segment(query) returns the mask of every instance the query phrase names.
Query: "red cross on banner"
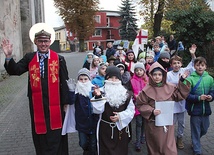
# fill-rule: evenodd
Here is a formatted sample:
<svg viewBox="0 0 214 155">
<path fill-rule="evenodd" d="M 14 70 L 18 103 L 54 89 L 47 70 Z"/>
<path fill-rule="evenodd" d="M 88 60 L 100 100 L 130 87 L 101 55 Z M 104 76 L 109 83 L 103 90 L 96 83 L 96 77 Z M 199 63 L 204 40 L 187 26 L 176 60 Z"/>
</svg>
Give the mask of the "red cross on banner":
<svg viewBox="0 0 214 155">
<path fill-rule="evenodd" d="M 148 38 L 148 30 L 141 29 L 136 37 L 136 38 L 132 46 L 132 50 L 133 50 L 135 54 L 135 58 L 136 56 L 137 58 L 139 51 L 140 48 L 143 52 L 144 50 L 144 44 L 147 44 Z"/>
<path fill-rule="evenodd" d="M 148 35 L 142 35 L 142 30 L 140 30 L 136 38 L 138 38 L 139 44 L 143 43 L 142 42 L 142 39 L 147 39 L 148 37 Z"/>
</svg>

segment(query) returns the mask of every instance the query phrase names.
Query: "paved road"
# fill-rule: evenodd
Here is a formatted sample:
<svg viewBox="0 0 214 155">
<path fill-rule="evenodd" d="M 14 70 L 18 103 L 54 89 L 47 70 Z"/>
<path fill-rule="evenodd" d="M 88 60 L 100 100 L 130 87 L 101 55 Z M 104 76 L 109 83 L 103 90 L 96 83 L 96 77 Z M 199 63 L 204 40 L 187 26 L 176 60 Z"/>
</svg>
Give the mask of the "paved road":
<svg viewBox="0 0 214 155">
<path fill-rule="evenodd" d="M 28 99 L 26 95 L 27 85 L 27 74 L 23 74 L 23 75 L 19 77 L 15 76 L 11 76 L 2 82 L 0 82 L 0 155 L 35 155 L 35 152 L 31 135 L 30 118 L 28 102 Z M 81 67 L 86 54 L 74 52 L 75 53 L 64 53 L 61 55 L 65 56 L 68 68 L 69 73 L 69 77 L 76 78 L 77 72 Z M 214 155 L 214 119 L 212 114 L 211 117 L 211 124 L 208 132 L 206 136 L 202 137 L 201 141 L 203 146 L 203 155 Z M 191 144 L 190 132 L 189 121 L 189 117 L 187 114 L 186 118 L 185 141 L 185 148 L 182 150 L 178 150 L 178 155 L 192 155 Z M 82 151 L 78 144 L 78 137 L 76 133 L 72 134 L 69 134 L 69 149 L 70 155 L 81 155 Z M 135 152 L 134 147 L 134 142 L 135 138 L 134 134 L 135 128 L 135 119 L 132 123 L 133 131 L 133 138 L 129 145 L 129 155 L 143 155 L 147 154 L 146 147 L 143 143 L 142 150 L 140 153 Z M 214 101 L 212 104 L 212 109 L 214 106 Z"/>
</svg>

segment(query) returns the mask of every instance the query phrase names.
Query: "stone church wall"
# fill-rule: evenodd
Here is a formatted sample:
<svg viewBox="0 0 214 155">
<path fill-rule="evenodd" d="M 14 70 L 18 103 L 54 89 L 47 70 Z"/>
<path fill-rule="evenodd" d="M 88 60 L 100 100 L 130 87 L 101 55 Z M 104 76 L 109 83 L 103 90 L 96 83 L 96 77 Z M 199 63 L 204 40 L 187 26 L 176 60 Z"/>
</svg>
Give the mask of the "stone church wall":
<svg viewBox="0 0 214 155">
<path fill-rule="evenodd" d="M 22 55 L 21 50 L 22 52 L 22 39 L 21 28 L 20 9 L 20 1 L 18 0 L 9 0 L 5 1 L 0 1 L 0 44 L 4 38 L 9 39 L 13 45 L 13 51 L 14 59 L 19 60 Z M 0 66 L 0 70 L 4 69 L 3 68 L 3 67 L 5 56 L 1 48 L 0 55 L 0 61 L 1 65 Z"/>
<path fill-rule="evenodd" d="M 17 61 L 21 59 L 26 53 L 31 52 L 35 49 L 29 37 L 29 31 L 32 25 L 39 22 L 44 22 L 44 4 L 43 0 L 0 0 L 0 44 L 4 38 L 9 39 L 10 41 L 13 45 L 13 58 Z M 0 49 L 0 81 L 2 80 L 2 76 L 4 76 L 5 72 L 3 65 L 5 61 L 5 56 L 1 48 Z"/>
</svg>

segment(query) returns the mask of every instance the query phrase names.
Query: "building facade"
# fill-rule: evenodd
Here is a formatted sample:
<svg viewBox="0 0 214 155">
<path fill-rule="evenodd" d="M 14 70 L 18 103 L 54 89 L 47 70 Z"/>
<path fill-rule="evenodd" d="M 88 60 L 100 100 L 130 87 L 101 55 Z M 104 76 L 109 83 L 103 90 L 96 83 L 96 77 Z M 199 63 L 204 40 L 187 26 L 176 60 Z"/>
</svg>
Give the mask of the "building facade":
<svg viewBox="0 0 214 155">
<path fill-rule="evenodd" d="M 66 26 L 62 26 L 54 28 L 55 32 L 55 40 L 58 40 L 59 42 L 60 51 L 66 51 L 70 50 L 70 46 L 68 41 L 67 38 L 67 33 L 68 33 L 65 27 Z"/>
<path fill-rule="evenodd" d="M 85 40 L 85 50 L 93 50 L 93 48 L 98 40 L 99 41 L 100 41 L 104 49 L 106 49 L 106 46 L 108 42 L 113 42 L 116 40 L 120 40 L 119 30 L 120 24 L 119 22 L 120 18 L 120 12 L 118 11 L 112 11 L 104 10 L 100 10 L 99 13 L 98 11 L 94 17 L 96 22 L 95 25 L 95 30 L 94 34 L 89 37 L 89 38 Z M 77 37 L 70 32 L 68 32 L 68 37 L 70 41 L 75 42 L 76 38 Z"/>
</svg>

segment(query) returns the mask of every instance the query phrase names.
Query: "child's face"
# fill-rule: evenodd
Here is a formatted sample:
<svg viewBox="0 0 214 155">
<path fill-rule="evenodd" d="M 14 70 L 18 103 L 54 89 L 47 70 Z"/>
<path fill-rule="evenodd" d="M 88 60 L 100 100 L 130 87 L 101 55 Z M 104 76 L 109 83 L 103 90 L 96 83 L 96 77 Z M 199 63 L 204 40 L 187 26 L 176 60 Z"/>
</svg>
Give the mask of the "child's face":
<svg viewBox="0 0 214 155">
<path fill-rule="evenodd" d="M 150 44 L 151 45 L 153 45 L 155 42 L 152 40 Z"/>
<path fill-rule="evenodd" d="M 157 44 L 160 44 L 161 43 L 161 39 L 159 38 L 157 38 L 156 41 Z"/>
<path fill-rule="evenodd" d="M 201 62 L 196 62 L 198 63 L 194 64 L 194 68 L 196 69 L 197 74 L 202 75 L 203 73 L 206 69 L 206 64 L 203 62 L 199 63 Z"/>
<path fill-rule="evenodd" d="M 123 52 L 123 50 L 119 50 L 119 54 L 122 54 Z"/>
<path fill-rule="evenodd" d="M 146 63 L 152 63 L 154 60 L 152 56 L 147 56 L 146 59 Z"/>
<path fill-rule="evenodd" d="M 94 57 L 92 55 L 88 55 L 88 59 L 92 59 Z"/>
<path fill-rule="evenodd" d="M 99 71 L 99 73 L 101 76 L 105 76 L 106 72 L 105 72 L 107 67 L 106 66 L 102 66 Z"/>
<path fill-rule="evenodd" d="M 178 72 L 180 69 L 182 65 L 182 62 L 177 60 L 172 60 L 171 66 L 174 72 Z"/>
<path fill-rule="evenodd" d="M 99 66 L 98 65 L 100 62 L 99 58 L 95 58 L 97 59 L 93 59 L 95 60 L 93 61 L 95 66 Z"/>
<path fill-rule="evenodd" d="M 168 63 L 169 61 L 169 59 L 167 58 L 161 58 L 161 60 Z"/>
<path fill-rule="evenodd" d="M 114 66 L 114 60 L 109 60 L 109 66 Z"/>
<path fill-rule="evenodd" d="M 141 68 L 137 68 L 133 71 L 135 71 L 135 73 L 138 77 L 142 77 L 144 74 L 145 73 L 143 69 Z"/>
<path fill-rule="evenodd" d="M 84 75 L 80 75 L 78 79 L 79 82 L 84 83 L 88 82 L 89 80 L 88 76 Z"/>
<path fill-rule="evenodd" d="M 161 82 L 162 82 L 163 76 L 162 72 L 160 71 L 155 71 L 152 75 L 153 81 L 157 84 Z"/>
<path fill-rule="evenodd" d="M 119 82 L 120 80 L 115 76 L 110 77 L 112 78 L 108 78 L 108 81 Z"/>
<path fill-rule="evenodd" d="M 108 48 L 111 48 L 112 47 L 112 43 L 110 41 L 107 45 Z"/>
<path fill-rule="evenodd" d="M 121 75 L 125 74 L 123 73 L 125 72 L 123 67 L 119 67 Z"/>
<path fill-rule="evenodd" d="M 159 46 L 154 46 L 154 52 L 159 52 L 160 51 Z"/>
<path fill-rule="evenodd" d="M 134 61 L 134 54 L 133 53 L 129 53 L 128 56 L 128 60 L 132 61 L 133 59 Z"/>
</svg>

